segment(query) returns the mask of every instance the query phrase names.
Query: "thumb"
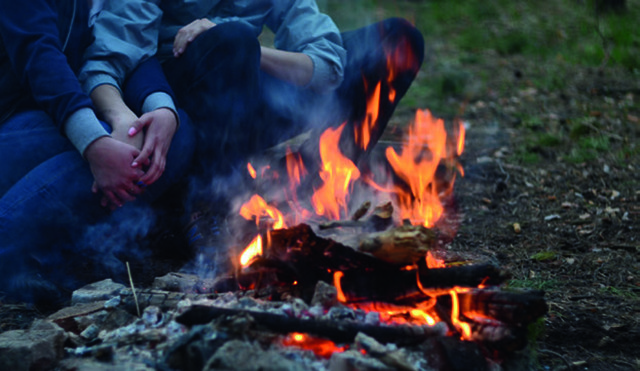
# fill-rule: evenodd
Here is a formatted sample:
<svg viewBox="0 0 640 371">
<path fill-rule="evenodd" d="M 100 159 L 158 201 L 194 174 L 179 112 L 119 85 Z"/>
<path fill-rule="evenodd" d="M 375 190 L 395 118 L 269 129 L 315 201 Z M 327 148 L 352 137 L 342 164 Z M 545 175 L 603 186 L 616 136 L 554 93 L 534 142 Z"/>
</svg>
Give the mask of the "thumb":
<svg viewBox="0 0 640 371">
<path fill-rule="evenodd" d="M 152 117 L 149 115 L 145 114 L 132 123 L 132 125 L 129 130 L 127 134 L 131 137 L 134 136 L 141 131 L 144 127 L 149 125 L 152 121 Z"/>
</svg>

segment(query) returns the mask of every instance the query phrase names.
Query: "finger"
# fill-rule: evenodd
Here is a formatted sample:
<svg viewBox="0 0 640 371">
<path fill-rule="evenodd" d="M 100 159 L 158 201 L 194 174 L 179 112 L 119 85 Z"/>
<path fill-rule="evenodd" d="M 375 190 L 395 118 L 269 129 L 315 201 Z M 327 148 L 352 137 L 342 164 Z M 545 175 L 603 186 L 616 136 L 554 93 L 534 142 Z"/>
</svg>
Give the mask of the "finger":
<svg viewBox="0 0 640 371">
<path fill-rule="evenodd" d="M 176 36 L 173 47 L 174 56 L 177 57 L 183 53 L 186 48 L 191 32 L 188 28 L 191 25 L 188 25 L 181 29 Z"/>
<path fill-rule="evenodd" d="M 104 194 L 106 198 L 106 203 L 110 204 L 115 205 L 119 207 L 122 206 L 122 203 L 118 197 L 111 191 L 105 191 Z M 106 204 L 104 205 L 101 206 L 107 206 Z"/>
<path fill-rule="evenodd" d="M 146 126 L 150 124 L 152 120 L 152 117 L 143 115 L 138 119 L 132 123 L 132 125 L 129 129 L 127 134 L 131 137 L 135 136 L 138 133 Z"/>
<path fill-rule="evenodd" d="M 130 194 L 128 191 L 134 187 L 129 187 L 131 188 L 124 188 L 120 189 L 117 191 L 117 195 L 119 198 L 121 202 L 120 202 L 119 206 L 122 206 L 125 202 L 129 202 L 133 201 L 137 198 L 136 197 Z"/>
<path fill-rule="evenodd" d="M 161 177 L 164 172 L 166 161 L 153 161 L 151 166 L 147 172 L 140 180 L 145 184 L 150 185 L 154 183 Z"/>
<path fill-rule="evenodd" d="M 143 178 L 141 179 L 144 183 L 149 185 L 152 184 L 160 178 L 164 172 L 166 167 L 166 151 L 161 148 L 161 146 L 157 146 L 155 152 L 153 156 L 153 162 L 151 166 Z"/>
<path fill-rule="evenodd" d="M 131 165 L 133 167 L 140 167 L 140 165 L 145 166 L 149 166 L 150 162 L 149 158 L 155 147 L 155 143 L 153 140 L 145 141 L 142 149 L 138 155 L 134 159 Z"/>
<path fill-rule="evenodd" d="M 132 196 L 135 197 L 143 193 L 145 189 L 137 185 L 131 185 L 127 192 Z"/>
</svg>

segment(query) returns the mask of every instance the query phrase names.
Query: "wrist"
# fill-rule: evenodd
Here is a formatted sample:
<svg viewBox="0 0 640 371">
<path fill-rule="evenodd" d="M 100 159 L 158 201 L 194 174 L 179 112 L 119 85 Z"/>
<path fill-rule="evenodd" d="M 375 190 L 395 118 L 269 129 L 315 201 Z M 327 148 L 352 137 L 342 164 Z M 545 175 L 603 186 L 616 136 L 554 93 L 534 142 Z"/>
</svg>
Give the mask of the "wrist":
<svg viewBox="0 0 640 371">
<path fill-rule="evenodd" d="M 84 156 L 90 163 L 101 157 L 101 153 L 103 148 L 108 145 L 108 141 L 112 139 L 110 136 L 103 136 L 98 138 L 89 144 L 86 148 L 84 152 Z"/>
<path fill-rule="evenodd" d="M 179 125 L 179 117 L 177 112 L 171 108 L 167 107 L 161 107 L 156 109 L 156 111 L 162 112 L 162 114 L 166 114 L 167 115 L 170 113 L 174 124 L 176 129 Z"/>
</svg>

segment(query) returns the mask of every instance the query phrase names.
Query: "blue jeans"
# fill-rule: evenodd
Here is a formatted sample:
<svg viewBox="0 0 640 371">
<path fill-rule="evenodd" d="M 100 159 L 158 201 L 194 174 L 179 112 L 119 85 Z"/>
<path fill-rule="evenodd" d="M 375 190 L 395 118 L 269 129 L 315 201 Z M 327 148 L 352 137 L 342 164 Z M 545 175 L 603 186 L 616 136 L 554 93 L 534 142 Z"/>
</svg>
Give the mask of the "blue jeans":
<svg viewBox="0 0 640 371">
<path fill-rule="evenodd" d="M 192 161 L 195 138 L 191 122 L 184 112 L 180 112 L 181 124 L 173 139 L 168 155 L 165 172 L 159 180 L 153 184 L 134 202 L 130 203 L 113 213 L 100 206 L 100 195 L 92 193 L 93 176 L 87 163 L 70 143 L 58 130 L 48 115 L 41 111 L 27 111 L 16 114 L 0 125 L 0 196 L 0 292 L 3 284 L 13 276 L 31 268 L 36 268 L 45 273 L 50 272 L 54 281 L 72 281 L 74 277 L 55 277 L 62 263 L 72 271 L 74 265 L 86 258 L 92 258 L 97 262 L 106 261 L 113 248 L 134 249 L 133 240 L 146 232 L 154 219 L 152 204 L 165 194 L 167 190 L 185 177 Z M 114 241 L 121 246 L 114 246 Z"/>
</svg>

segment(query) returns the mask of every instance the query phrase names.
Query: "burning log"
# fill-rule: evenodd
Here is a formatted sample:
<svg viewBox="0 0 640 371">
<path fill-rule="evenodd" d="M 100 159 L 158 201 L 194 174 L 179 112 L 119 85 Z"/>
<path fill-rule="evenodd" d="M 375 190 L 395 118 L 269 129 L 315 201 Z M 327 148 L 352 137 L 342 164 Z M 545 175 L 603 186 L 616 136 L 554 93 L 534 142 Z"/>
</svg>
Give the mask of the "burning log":
<svg viewBox="0 0 640 371">
<path fill-rule="evenodd" d="M 225 316 L 249 316 L 254 319 L 259 326 L 273 332 L 279 333 L 302 332 L 329 339 L 337 343 L 348 343 L 353 342 L 358 333 L 363 333 L 381 342 L 392 342 L 404 345 L 417 344 L 431 337 L 444 335 L 446 331 L 444 324 L 432 326 L 374 325 L 349 321 L 338 321 L 322 319 L 303 319 L 265 312 L 200 305 L 194 305 L 175 319 L 178 323 L 188 326 L 205 324 L 217 318 Z"/>
<path fill-rule="evenodd" d="M 361 240 L 359 247 L 360 251 L 366 252 L 382 260 L 396 264 L 412 264 L 425 257 L 430 248 L 432 248 L 435 241 L 435 233 L 431 230 L 423 226 L 404 225 L 400 227 L 388 230 L 384 232 L 374 234 L 370 234 Z"/>
<path fill-rule="evenodd" d="M 300 290 L 306 292 L 305 299 L 310 299 L 317 282 L 322 281 L 330 283 L 335 281 L 334 272 L 343 272 L 340 282 L 342 290 L 349 301 L 354 302 L 364 301 L 409 302 L 422 301 L 430 296 L 423 291 L 427 289 L 449 289 L 457 286 L 464 287 L 475 287 L 481 284 L 496 285 L 503 283 L 508 278 L 506 274 L 493 265 L 485 264 L 429 269 L 423 259 L 418 261 L 418 269 L 407 269 L 406 264 L 396 264 L 382 260 L 329 239 L 318 237 L 308 225 L 301 224 L 292 228 L 270 231 L 267 236 L 268 246 L 263 256 L 255 260 L 246 271 L 239 272 L 239 279 L 248 274 L 255 275 L 255 271 L 275 273 L 282 282 L 296 282 Z M 421 239 L 430 237 L 425 227 L 406 227 L 408 237 L 396 237 L 401 241 L 410 241 L 406 245 L 418 245 Z M 264 280 L 263 284 L 276 284 L 277 281 Z"/>
<path fill-rule="evenodd" d="M 491 289 L 472 289 L 467 292 L 459 293 L 460 306 L 463 313 L 477 313 L 482 315 L 510 325 L 526 325 L 533 322 L 547 313 L 548 307 L 543 297 L 545 292 L 539 291 L 508 291 Z"/>
<path fill-rule="evenodd" d="M 352 227 L 366 229 L 376 231 L 383 231 L 392 225 L 393 221 L 393 204 L 390 202 L 377 206 L 369 217 L 362 220 L 361 219 L 366 213 L 370 206 L 370 202 L 365 202 L 356 211 L 350 220 L 336 220 L 329 222 L 320 224 L 318 228 L 322 230 L 327 229 L 346 227 Z"/>
</svg>

